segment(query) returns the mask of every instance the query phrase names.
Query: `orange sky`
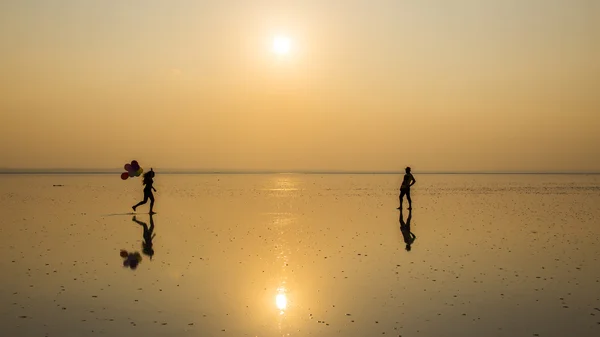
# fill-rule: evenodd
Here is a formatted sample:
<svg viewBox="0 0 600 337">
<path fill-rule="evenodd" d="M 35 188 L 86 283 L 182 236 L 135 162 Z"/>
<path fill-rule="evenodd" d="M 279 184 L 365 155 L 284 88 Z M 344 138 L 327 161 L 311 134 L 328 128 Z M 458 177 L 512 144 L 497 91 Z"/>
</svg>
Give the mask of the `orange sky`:
<svg viewBox="0 0 600 337">
<path fill-rule="evenodd" d="M 116 168 L 133 159 L 155 167 L 190 169 L 347 170 L 399 170 L 408 164 L 417 170 L 600 171 L 600 2 L 586 0 L 426 1 L 113 1 L 22 1 L 0 2 L 0 168 Z M 280 33 L 290 37 L 293 50 L 287 55 L 275 55 L 270 48 L 272 38 Z"/>
</svg>

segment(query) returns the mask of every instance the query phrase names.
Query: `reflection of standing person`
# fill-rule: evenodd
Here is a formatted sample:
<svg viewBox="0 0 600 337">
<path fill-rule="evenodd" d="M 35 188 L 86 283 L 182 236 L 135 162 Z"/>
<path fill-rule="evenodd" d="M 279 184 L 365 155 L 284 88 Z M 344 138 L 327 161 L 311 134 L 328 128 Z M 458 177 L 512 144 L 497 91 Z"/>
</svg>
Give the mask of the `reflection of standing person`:
<svg viewBox="0 0 600 337">
<path fill-rule="evenodd" d="M 154 197 L 152 191 L 156 192 L 156 190 L 153 186 L 153 178 L 155 174 L 151 167 L 150 171 L 143 174 L 143 185 L 145 185 L 144 190 L 144 200 L 131 207 L 135 212 L 137 207 L 146 203 L 149 198 L 150 200 L 150 208 L 149 213 L 153 215 Z"/>
<path fill-rule="evenodd" d="M 143 235 L 142 248 L 144 249 L 141 251 L 151 259 L 154 254 L 153 245 L 152 241 L 155 235 L 153 232 L 154 228 L 153 214 L 150 214 L 150 226 L 148 229 L 147 223 L 137 220 L 135 215 L 132 220 L 142 226 L 143 226 Z"/>
<path fill-rule="evenodd" d="M 409 212 L 406 223 L 405 221 L 404 223 L 403 217 L 402 208 L 400 211 L 400 215 L 399 219 L 400 223 L 400 229 L 404 239 L 404 241 L 406 244 L 405 250 L 410 251 L 411 249 L 411 244 L 413 244 L 416 238 L 416 236 L 411 232 L 410 225 L 411 220 L 412 216 L 412 212 L 409 208 Z"/>
<path fill-rule="evenodd" d="M 404 176 L 402 184 L 400 188 L 400 192 L 399 199 L 400 205 L 397 209 L 402 209 L 403 199 L 406 194 L 406 196 L 409 204 L 409 208 L 407 209 L 411 210 L 412 208 L 412 201 L 410 195 L 410 187 L 416 183 L 416 181 L 414 177 L 411 172 L 411 168 L 407 167 L 405 170 L 406 172 Z"/>
</svg>

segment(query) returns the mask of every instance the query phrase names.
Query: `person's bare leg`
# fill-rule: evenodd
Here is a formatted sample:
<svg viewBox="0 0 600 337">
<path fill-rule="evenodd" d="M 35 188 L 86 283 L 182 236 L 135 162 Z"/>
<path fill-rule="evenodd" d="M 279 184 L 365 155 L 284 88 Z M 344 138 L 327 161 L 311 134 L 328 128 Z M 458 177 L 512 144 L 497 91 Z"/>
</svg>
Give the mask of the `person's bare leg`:
<svg viewBox="0 0 600 337">
<path fill-rule="evenodd" d="M 144 196 L 144 200 L 133 206 L 132 207 L 133 211 L 137 211 L 136 210 L 137 207 L 146 203 L 148 199 L 148 196 Z"/>
<path fill-rule="evenodd" d="M 151 200 L 150 204 L 150 208 L 149 212 L 150 214 L 154 214 L 153 209 L 154 203 L 154 199 L 153 195 L 150 195 L 150 200 Z"/>
<path fill-rule="evenodd" d="M 401 190 L 400 194 L 399 199 L 400 206 L 396 209 L 402 209 L 403 202 L 404 196 L 406 193 L 405 191 Z"/>
</svg>

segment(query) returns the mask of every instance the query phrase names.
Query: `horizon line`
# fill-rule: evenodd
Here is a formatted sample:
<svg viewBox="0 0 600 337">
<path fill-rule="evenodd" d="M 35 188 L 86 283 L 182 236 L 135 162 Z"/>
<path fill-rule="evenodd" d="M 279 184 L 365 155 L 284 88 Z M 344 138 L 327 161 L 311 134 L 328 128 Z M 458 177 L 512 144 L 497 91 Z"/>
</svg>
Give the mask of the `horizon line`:
<svg viewBox="0 0 600 337">
<path fill-rule="evenodd" d="M 244 170 L 216 169 L 159 169 L 160 174 L 403 174 L 405 170 L 349 170 L 345 171 L 341 170 L 262 170 Z M 92 169 L 86 168 L 0 168 L 0 174 L 99 174 L 119 174 L 125 171 L 122 169 L 106 169 L 96 168 Z M 413 171 L 414 174 L 570 174 L 593 175 L 600 174 L 600 171 L 523 171 L 496 171 L 476 170 L 472 171 L 462 170 L 428 170 L 424 171 Z"/>
</svg>

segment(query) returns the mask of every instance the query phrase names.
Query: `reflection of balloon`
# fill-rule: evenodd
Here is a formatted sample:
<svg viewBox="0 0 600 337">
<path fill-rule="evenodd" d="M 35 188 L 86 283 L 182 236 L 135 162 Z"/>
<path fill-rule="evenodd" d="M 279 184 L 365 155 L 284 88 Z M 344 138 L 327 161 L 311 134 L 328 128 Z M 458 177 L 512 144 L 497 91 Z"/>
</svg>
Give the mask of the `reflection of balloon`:
<svg viewBox="0 0 600 337">
<path fill-rule="evenodd" d="M 120 255 L 123 259 L 124 257 L 123 264 L 124 267 L 128 267 L 132 269 L 136 269 L 139 264 L 142 260 L 142 255 L 138 252 L 132 253 L 134 252 L 128 252 L 124 249 L 120 250 Z"/>
<path fill-rule="evenodd" d="M 130 164 L 125 164 L 124 169 L 125 167 L 125 170 L 129 172 L 133 170 L 132 167 L 132 165 Z"/>
<path fill-rule="evenodd" d="M 121 179 L 124 180 L 128 179 L 129 178 L 129 174 L 127 172 L 123 172 L 121 175 Z"/>
<path fill-rule="evenodd" d="M 134 171 L 140 170 L 139 169 L 140 167 L 138 162 L 135 160 L 134 159 L 131 163 L 131 165 Z"/>
<path fill-rule="evenodd" d="M 138 260 L 131 260 L 129 264 L 130 264 L 130 268 L 132 269 L 136 269 L 139 262 Z"/>
</svg>

